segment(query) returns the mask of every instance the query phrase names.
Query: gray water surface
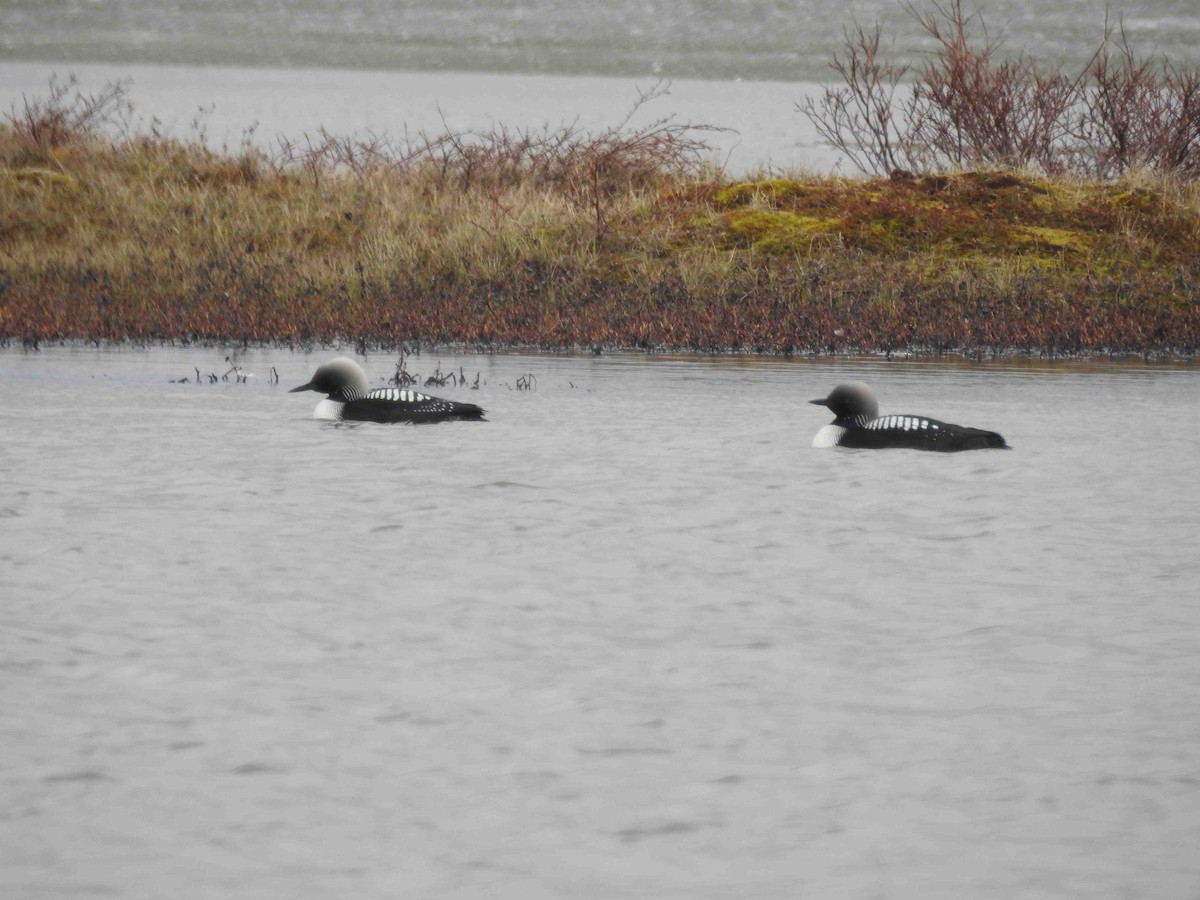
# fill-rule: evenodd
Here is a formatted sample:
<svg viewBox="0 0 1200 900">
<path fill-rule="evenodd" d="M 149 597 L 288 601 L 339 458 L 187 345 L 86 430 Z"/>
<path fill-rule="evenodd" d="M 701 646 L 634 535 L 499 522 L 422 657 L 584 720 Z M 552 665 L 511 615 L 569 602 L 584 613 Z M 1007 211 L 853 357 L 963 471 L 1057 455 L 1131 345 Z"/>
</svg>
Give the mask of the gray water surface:
<svg viewBox="0 0 1200 900">
<path fill-rule="evenodd" d="M 616 128 L 641 129 L 666 121 L 674 125 L 704 126 L 686 134 L 710 147 L 701 157 L 734 175 L 769 167 L 831 171 L 839 166 L 840 156 L 794 107 L 807 96 L 820 90 L 817 85 L 764 82 L 678 80 L 665 85 L 650 79 L 466 73 L 168 66 L 164 65 L 0 62 L 0 110 L 23 109 L 25 101 L 46 97 L 51 79 L 76 75 L 84 92 L 95 92 L 109 84 L 124 83 L 134 108 L 121 128 L 136 134 L 154 129 L 183 140 L 203 139 L 212 149 L 235 149 L 247 143 L 274 157 L 286 141 L 301 148 L 321 141 L 320 130 L 373 143 L 380 137 L 399 144 L 426 135 L 555 130 L 565 128 L 599 135 Z M 639 96 L 664 88 L 666 93 L 639 106 Z"/>
<path fill-rule="evenodd" d="M 73 348 L 0 354 L 0 895 L 19 898 L 872 897 L 1195 897 L 1200 881 L 1200 642 L 1197 371 L 1191 366 L 907 362 L 432 354 L 409 360 L 409 371 L 464 370 L 482 386 L 432 391 L 486 406 L 487 423 L 336 427 L 309 419 L 316 395 L 286 393 L 331 354 L 252 351 L 238 359 L 251 381 L 173 384 L 168 380 L 228 368 L 217 350 Z M 829 413 L 804 402 L 853 377 L 873 384 L 884 412 L 917 413 L 1002 431 L 1016 449 L 953 455 L 813 450 L 807 445 Z M 392 374 L 394 357 L 362 360 L 373 380 Z M 514 390 L 531 373 L 537 389 Z"/>
<path fill-rule="evenodd" d="M 61 0 L 7 0 L 0 10 L 0 54 L 8 59 L 279 68 L 303 67 L 674 78 L 719 80 L 810 81 L 828 77 L 827 61 L 842 46 L 845 28 L 883 24 L 887 59 L 918 65 L 934 45 L 901 3 L 893 0 L 703 0 L 670 3 L 623 0 L 589 3 L 576 0 L 234 0 L 67 2 Z M 1063 64 L 1078 72 L 1086 67 L 1104 32 L 1105 21 L 1121 24 L 1139 55 L 1162 53 L 1179 63 L 1196 64 L 1200 50 L 1200 20 L 1193 0 L 1140 0 L 1134 3 L 1103 0 L 1026 0 L 1019 4 L 983 0 L 963 6 L 967 15 L 981 14 L 991 37 L 1003 37 L 1000 53 L 1029 53 L 1045 66 Z M 916 2 L 913 7 L 923 15 L 936 9 L 932 2 Z M 970 32 L 982 43 L 985 30 L 973 21 Z"/>
</svg>

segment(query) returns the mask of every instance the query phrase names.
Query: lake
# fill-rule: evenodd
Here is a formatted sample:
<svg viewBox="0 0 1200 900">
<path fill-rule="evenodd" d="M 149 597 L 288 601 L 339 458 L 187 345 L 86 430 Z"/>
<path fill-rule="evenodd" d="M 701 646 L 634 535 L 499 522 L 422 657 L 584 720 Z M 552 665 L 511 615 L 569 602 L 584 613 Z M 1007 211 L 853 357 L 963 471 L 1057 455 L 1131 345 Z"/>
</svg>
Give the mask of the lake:
<svg viewBox="0 0 1200 900">
<path fill-rule="evenodd" d="M 247 351 L 226 363 L 227 349 L 99 349 L 76 346 L 0 350 L 0 616 L 0 893 L 19 898 L 512 897 L 844 898 L 1195 897 L 1200 880 L 1200 605 L 1197 369 L 1191 364 L 495 354 L 432 350 L 406 360 L 409 372 L 460 371 L 481 386 L 426 389 L 486 407 L 489 421 L 428 426 L 333 426 L 310 419 L 316 395 L 286 393 L 336 352 Z M 815 450 L 808 444 L 830 413 L 805 402 L 855 378 L 873 385 L 883 412 L 916 413 L 1000 431 L 1015 449 L 958 454 Z M 375 383 L 395 372 L 396 356 L 359 358 Z M 194 381 L 238 364 L 248 381 Z"/>
</svg>

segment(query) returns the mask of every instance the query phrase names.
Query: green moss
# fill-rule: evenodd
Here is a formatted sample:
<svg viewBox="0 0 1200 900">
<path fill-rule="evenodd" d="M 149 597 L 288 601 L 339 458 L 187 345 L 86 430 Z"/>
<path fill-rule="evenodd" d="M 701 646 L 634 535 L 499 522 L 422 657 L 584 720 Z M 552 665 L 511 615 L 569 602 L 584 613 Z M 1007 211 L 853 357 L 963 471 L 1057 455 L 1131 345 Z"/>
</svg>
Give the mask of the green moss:
<svg viewBox="0 0 1200 900">
<path fill-rule="evenodd" d="M 1039 226 L 1021 226 L 1010 232 L 1010 238 L 1018 248 L 1025 247 L 1033 247 L 1058 253 L 1087 253 L 1092 247 L 1092 238 L 1088 233 L 1077 230 Z"/>
<path fill-rule="evenodd" d="M 742 243 L 764 252 L 793 252 L 799 250 L 810 250 L 815 239 L 838 233 L 838 220 L 820 218 L 779 210 L 740 210 L 726 214 L 725 221 L 728 232 Z"/>
<path fill-rule="evenodd" d="M 862 221 L 850 236 L 852 244 L 862 249 L 878 253 L 891 252 L 899 252 L 912 242 L 910 238 L 910 224 L 895 217 L 886 217 L 881 219 Z"/>
<path fill-rule="evenodd" d="M 1153 192 L 1144 188 L 1136 187 L 1130 188 L 1114 187 L 1109 189 L 1107 198 L 1113 206 L 1123 209 L 1146 213 L 1151 212 L 1155 207 L 1158 198 Z"/>
<path fill-rule="evenodd" d="M 721 190 L 714 197 L 714 202 L 720 206 L 733 208 L 747 205 L 759 198 L 773 206 L 778 206 L 783 201 L 804 196 L 806 191 L 805 186 L 796 181 L 785 179 L 770 179 L 761 181 L 736 183 Z"/>
</svg>

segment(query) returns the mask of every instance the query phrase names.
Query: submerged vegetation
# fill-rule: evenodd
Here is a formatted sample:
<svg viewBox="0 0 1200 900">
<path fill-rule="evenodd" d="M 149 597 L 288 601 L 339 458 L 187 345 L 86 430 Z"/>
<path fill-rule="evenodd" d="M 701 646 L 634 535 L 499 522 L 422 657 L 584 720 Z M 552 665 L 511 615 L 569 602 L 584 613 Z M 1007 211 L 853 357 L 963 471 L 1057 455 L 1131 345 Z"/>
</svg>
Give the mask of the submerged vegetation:
<svg viewBox="0 0 1200 900">
<path fill-rule="evenodd" d="M 45 100 L 29 101 L 0 125 L 0 340 L 53 339 L 320 342 L 343 340 L 388 346 L 421 341 L 562 348 L 607 346 L 772 352 L 868 351 L 1194 354 L 1200 344 L 1200 186 L 1180 174 L 1131 169 L 1108 181 L 982 166 L 948 174 L 895 173 L 868 179 L 794 176 L 733 180 L 704 163 L 703 132 L 669 120 L 590 133 L 571 126 L 537 132 L 425 135 L 400 143 L 320 135 L 302 144 L 284 143 L 274 155 L 248 145 L 218 152 L 192 141 L 112 127 L 128 108 L 121 84 L 90 97 L 58 83 Z"/>
</svg>

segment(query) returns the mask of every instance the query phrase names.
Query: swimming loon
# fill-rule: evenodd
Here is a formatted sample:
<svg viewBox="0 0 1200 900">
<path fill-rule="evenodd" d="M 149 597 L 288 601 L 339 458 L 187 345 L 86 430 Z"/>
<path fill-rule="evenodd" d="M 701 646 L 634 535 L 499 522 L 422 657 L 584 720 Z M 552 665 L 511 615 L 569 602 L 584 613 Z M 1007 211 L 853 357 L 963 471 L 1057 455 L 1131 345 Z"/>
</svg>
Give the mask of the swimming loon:
<svg viewBox="0 0 1200 900">
<path fill-rule="evenodd" d="M 813 404 L 825 406 L 836 415 L 834 422 L 821 428 L 813 440 L 812 447 L 840 447 L 870 449 L 901 448 L 947 452 L 992 448 L 1009 448 L 1004 439 L 999 433 L 942 422 L 924 416 L 902 415 L 879 416 L 877 400 L 868 386 L 862 381 L 838 385 L 826 398 L 809 401 Z"/>
<path fill-rule="evenodd" d="M 410 390 L 392 387 L 369 389 L 366 374 L 355 361 L 347 357 L 339 357 L 321 365 L 309 382 L 288 391 L 295 392 L 310 390 L 327 394 L 327 398 L 318 403 L 313 414 L 315 419 L 377 422 L 382 423 L 417 423 L 464 419 L 482 419 L 485 411 L 477 405 L 446 400 Z"/>
</svg>

